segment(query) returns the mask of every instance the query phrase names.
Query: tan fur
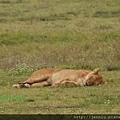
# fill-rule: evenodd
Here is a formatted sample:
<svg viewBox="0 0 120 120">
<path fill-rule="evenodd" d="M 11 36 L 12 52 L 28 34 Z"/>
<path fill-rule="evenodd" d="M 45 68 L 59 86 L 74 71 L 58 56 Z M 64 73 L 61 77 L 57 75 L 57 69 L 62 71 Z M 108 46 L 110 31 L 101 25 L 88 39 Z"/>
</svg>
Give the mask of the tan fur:
<svg viewBox="0 0 120 120">
<path fill-rule="evenodd" d="M 59 86 L 64 85 L 66 87 L 68 87 L 70 85 L 77 86 L 81 85 L 82 86 L 86 86 L 97 85 L 104 84 L 105 82 L 100 74 L 98 74 L 99 70 L 98 68 L 92 71 L 88 70 L 80 70 L 64 69 L 66 70 L 51 68 L 44 68 L 46 69 L 42 69 L 35 72 L 29 77 L 26 81 L 18 83 L 18 84 L 13 85 L 14 88 L 21 88 L 26 87 L 24 88 L 39 87 L 50 86 L 57 87 L 61 87 Z"/>
</svg>

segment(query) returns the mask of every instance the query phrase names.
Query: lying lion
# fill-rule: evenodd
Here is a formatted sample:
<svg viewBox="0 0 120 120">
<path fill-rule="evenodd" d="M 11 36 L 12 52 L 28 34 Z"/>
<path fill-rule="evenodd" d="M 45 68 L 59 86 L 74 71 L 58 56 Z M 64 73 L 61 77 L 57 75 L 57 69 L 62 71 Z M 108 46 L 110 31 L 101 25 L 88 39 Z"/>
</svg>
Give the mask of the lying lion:
<svg viewBox="0 0 120 120">
<path fill-rule="evenodd" d="M 70 85 L 77 86 L 82 85 L 80 86 L 85 86 L 100 85 L 105 83 L 105 81 L 104 81 L 102 76 L 99 73 L 98 75 L 99 69 L 99 68 L 92 70 L 94 71 L 86 70 L 80 70 L 64 69 L 65 70 L 61 69 L 49 68 L 46 68 L 39 70 L 33 73 L 26 81 L 18 83 L 18 84 L 13 85 L 14 88 L 25 88 L 40 87 L 51 86 L 55 87 L 59 87 L 63 85 L 66 87 L 68 87 Z"/>
</svg>

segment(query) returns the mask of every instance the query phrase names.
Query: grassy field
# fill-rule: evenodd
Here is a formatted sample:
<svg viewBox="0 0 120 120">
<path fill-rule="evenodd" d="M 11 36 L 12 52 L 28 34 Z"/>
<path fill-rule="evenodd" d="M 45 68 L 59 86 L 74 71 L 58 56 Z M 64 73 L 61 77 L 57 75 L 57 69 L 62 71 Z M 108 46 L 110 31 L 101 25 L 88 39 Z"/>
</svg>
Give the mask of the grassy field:
<svg viewBox="0 0 120 120">
<path fill-rule="evenodd" d="M 83 114 L 86 113 L 110 113 L 108 114 L 116 113 L 120 113 L 120 42 L 120 0 L 48 0 L 0 0 L 0 103 L 2 103 L 0 106 L 0 113 L 5 114 L 30 113 L 28 114 L 36 113 L 34 114 L 41 113 L 45 114 L 48 113 L 54 114 L 79 113 Z M 46 67 L 62 68 L 83 69 L 93 69 L 97 67 L 101 68 L 101 73 L 104 77 L 107 82 L 105 85 L 97 87 L 94 86 L 90 87 L 66 88 L 55 88 L 47 87 L 49 88 L 26 89 L 21 89 L 17 90 L 10 87 L 17 82 L 26 80 L 30 74 L 34 71 Z"/>
<path fill-rule="evenodd" d="M 119 109 L 120 103 L 120 80 L 119 71 L 112 71 L 108 72 L 101 72 L 108 83 L 102 86 L 81 87 L 75 88 L 55 88 L 47 87 L 43 88 L 23 89 L 15 89 L 11 88 L 12 83 L 16 80 L 16 83 L 20 79 L 21 79 L 25 80 L 25 76 L 20 77 L 10 76 L 6 76 L 5 73 L 0 77 L 1 82 L 0 89 L 1 96 L 0 97 L 0 103 L 2 103 L 0 106 L 0 113 L 5 114 L 48 114 L 46 113 L 53 114 L 115 114 L 115 113 L 119 114 L 120 112 L 120 107 Z M 6 80 L 6 83 L 3 82 Z"/>
</svg>

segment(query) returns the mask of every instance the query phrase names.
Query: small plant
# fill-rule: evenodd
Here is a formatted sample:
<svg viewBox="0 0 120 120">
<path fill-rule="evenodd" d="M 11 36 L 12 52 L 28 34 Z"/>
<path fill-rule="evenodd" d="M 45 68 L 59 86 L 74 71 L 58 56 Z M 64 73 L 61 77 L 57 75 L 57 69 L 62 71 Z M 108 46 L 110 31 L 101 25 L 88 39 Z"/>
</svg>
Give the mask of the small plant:
<svg viewBox="0 0 120 120">
<path fill-rule="evenodd" d="M 49 95 L 48 95 L 44 97 L 44 100 L 49 100 Z"/>
<path fill-rule="evenodd" d="M 34 71 L 33 70 L 33 69 L 28 66 L 24 63 L 22 64 L 15 65 L 15 67 L 14 68 L 10 70 L 10 74 L 20 76 L 18 75 L 28 74 Z"/>
</svg>

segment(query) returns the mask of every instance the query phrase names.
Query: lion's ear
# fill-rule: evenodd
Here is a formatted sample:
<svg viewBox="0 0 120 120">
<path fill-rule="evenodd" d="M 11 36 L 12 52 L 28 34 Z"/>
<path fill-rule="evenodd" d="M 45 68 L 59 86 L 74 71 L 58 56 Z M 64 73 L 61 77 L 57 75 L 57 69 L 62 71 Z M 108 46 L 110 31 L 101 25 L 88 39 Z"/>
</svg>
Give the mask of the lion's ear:
<svg viewBox="0 0 120 120">
<path fill-rule="evenodd" d="M 97 68 L 92 71 L 96 74 L 98 74 L 98 73 L 100 69 L 98 68 Z"/>
</svg>

